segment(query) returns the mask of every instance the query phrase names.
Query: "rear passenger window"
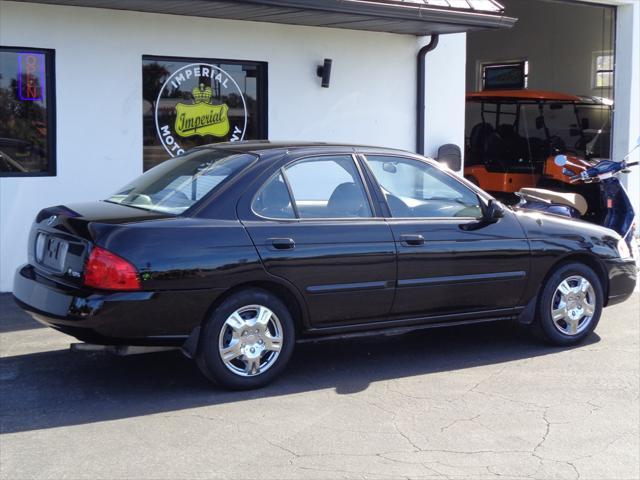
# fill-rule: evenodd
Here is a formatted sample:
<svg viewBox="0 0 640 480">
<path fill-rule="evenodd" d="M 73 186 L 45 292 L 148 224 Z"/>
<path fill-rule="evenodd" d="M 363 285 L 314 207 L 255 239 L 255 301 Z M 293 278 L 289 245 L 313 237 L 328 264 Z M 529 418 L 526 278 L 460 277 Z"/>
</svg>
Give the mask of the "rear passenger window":
<svg viewBox="0 0 640 480">
<path fill-rule="evenodd" d="M 295 216 L 292 206 L 289 192 L 281 174 L 274 177 L 265 184 L 256 196 L 252 206 L 255 213 L 264 217 L 278 219 L 293 219 Z"/>
<path fill-rule="evenodd" d="M 297 212 L 300 218 L 354 218 L 371 217 L 372 213 L 357 169 L 351 156 L 341 156 L 319 157 L 302 160 L 286 168 L 285 173 L 291 189 Z"/>
</svg>

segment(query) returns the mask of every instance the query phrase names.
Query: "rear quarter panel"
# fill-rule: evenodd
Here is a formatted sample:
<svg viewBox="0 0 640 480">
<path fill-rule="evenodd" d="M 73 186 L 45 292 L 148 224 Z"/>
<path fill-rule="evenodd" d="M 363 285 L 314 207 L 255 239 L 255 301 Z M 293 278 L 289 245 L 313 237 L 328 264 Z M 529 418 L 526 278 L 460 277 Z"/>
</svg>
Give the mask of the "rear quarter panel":
<svg viewBox="0 0 640 480">
<path fill-rule="evenodd" d="M 95 243 L 119 255 L 135 265 L 140 273 L 143 290 L 152 290 L 227 289 L 242 282 L 254 280 L 264 272 L 255 248 L 242 225 L 237 221 L 177 217 L 168 219 L 156 220 L 119 225 L 114 225 L 95 223 L 90 226 Z"/>
</svg>

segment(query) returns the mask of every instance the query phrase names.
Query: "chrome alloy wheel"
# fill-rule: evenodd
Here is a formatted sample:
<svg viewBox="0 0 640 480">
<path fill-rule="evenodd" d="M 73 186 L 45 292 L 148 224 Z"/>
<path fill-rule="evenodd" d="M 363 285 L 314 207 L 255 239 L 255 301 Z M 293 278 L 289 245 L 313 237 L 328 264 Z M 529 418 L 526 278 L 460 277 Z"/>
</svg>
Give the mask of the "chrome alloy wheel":
<svg viewBox="0 0 640 480">
<path fill-rule="evenodd" d="M 566 335 L 573 336 L 578 335 L 589 326 L 593 317 L 596 307 L 596 297 L 594 289 L 590 282 L 582 276 L 577 275 L 573 275 L 562 281 L 557 288 L 553 296 L 551 304 L 551 314 L 555 327 L 562 333 Z"/>
<path fill-rule="evenodd" d="M 237 310 L 228 317 L 220 331 L 218 348 L 220 356 L 227 368 L 236 375 L 246 377 L 259 375 L 269 369 L 274 364 L 280 353 L 283 341 L 283 330 L 280 320 L 269 308 L 259 305 L 248 305 Z"/>
</svg>

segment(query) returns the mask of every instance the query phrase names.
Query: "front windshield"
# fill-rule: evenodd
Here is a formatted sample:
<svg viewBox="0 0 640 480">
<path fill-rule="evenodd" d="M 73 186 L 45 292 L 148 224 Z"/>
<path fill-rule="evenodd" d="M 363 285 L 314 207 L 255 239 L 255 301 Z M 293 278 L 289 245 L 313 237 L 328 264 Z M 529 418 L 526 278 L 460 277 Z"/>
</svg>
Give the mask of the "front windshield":
<svg viewBox="0 0 640 480">
<path fill-rule="evenodd" d="M 508 101 L 495 103 L 487 102 L 467 102 L 466 117 L 466 157 L 465 161 L 466 165 L 495 164 L 507 170 L 517 168 L 524 172 L 538 171 L 542 173 L 544 163 L 551 155 L 564 154 L 574 155 L 584 159 L 599 158 L 610 158 L 612 104 L 611 99 L 585 98 L 584 102 L 528 102 Z"/>
<path fill-rule="evenodd" d="M 154 211 L 176 214 L 180 214 L 196 203 L 209 193 L 219 188 L 236 174 L 242 170 L 256 159 L 255 155 L 237 153 L 223 150 L 196 150 L 181 156 L 166 161 L 148 171 L 110 197 L 106 201 Z"/>
<path fill-rule="evenodd" d="M 571 103 L 543 103 L 542 113 L 537 105 L 522 105 L 521 130 L 529 134 L 529 141 L 546 141 L 546 137 L 554 151 L 572 154 L 585 158 L 597 157 L 602 158 L 608 158 L 610 152 L 611 108 L 606 105 L 575 105 Z"/>
<path fill-rule="evenodd" d="M 586 119 L 585 126 L 587 127 L 583 132 L 582 142 L 585 152 L 588 157 L 603 158 L 611 158 L 611 134 L 612 124 L 611 126 L 612 113 L 611 108 L 607 106 L 582 106 L 578 108 L 579 114 L 582 119 Z"/>
</svg>

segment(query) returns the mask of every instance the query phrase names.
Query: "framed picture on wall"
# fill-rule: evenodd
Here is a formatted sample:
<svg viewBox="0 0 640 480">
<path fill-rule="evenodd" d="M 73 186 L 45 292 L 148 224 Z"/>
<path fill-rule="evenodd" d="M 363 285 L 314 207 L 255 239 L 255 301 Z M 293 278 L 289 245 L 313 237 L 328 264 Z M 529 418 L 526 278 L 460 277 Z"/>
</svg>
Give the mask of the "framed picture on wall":
<svg viewBox="0 0 640 480">
<path fill-rule="evenodd" d="M 527 88 L 528 72 L 528 61 L 516 61 L 518 62 L 484 63 L 481 64 L 481 79 L 482 81 L 481 90 L 497 90 L 504 89 L 508 90 L 517 89 L 523 89 Z"/>
</svg>

